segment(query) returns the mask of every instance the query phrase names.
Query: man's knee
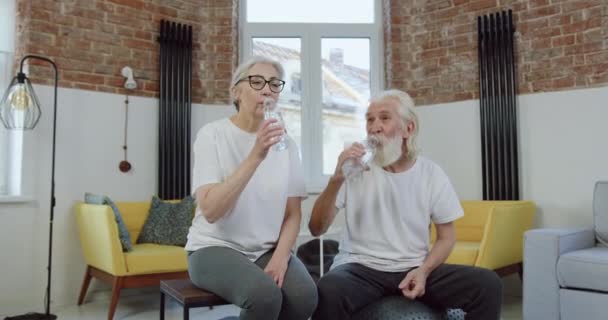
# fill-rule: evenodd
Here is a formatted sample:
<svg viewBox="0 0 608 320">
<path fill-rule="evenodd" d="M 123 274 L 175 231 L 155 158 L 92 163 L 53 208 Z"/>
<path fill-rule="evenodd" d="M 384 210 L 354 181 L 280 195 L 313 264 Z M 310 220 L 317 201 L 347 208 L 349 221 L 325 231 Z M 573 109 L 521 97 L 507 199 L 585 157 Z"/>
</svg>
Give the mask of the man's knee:
<svg viewBox="0 0 608 320">
<path fill-rule="evenodd" d="M 345 293 L 341 290 L 343 280 L 341 276 L 338 274 L 330 272 L 320 279 L 317 284 L 319 295 L 319 300 L 324 299 L 336 299 L 340 297 Z"/>
<path fill-rule="evenodd" d="M 482 289 L 489 295 L 494 295 L 500 297 L 502 300 L 502 294 L 503 286 L 501 278 L 493 271 L 488 269 L 482 268 L 476 268 L 476 273 L 474 277 L 478 288 Z"/>
</svg>

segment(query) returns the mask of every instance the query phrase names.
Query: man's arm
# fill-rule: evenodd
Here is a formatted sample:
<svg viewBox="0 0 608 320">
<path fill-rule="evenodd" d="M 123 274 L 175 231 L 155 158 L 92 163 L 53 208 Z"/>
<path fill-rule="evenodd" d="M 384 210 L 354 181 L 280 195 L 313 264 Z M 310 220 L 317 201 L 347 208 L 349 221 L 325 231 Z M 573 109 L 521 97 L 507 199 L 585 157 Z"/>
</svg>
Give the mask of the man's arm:
<svg viewBox="0 0 608 320">
<path fill-rule="evenodd" d="M 338 192 L 344 181 L 344 177 L 334 177 L 330 178 L 328 184 L 324 190 L 319 196 L 315 202 L 309 223 L 309 230 L 313 236 L 319 236 L 325 233 L 333 221 L 338 211 L 335 205 Z"/>
<path fill-rule="evenodd" d="M 350 158 L 360 158 L 365 154 L 365 150 L 362 145 L 358 143 L 355 143 L 340 153 L 334 174 L 329 180 L 328 184 L 324 190 L 319 196 L 315 202 L 309 223 L 309 230 L 313 236 L 319 236 L 325 233 L 333 221 L 338 211 L 335 204 L 338 193 L 345 180 L 345 177 L 342 171 L 342 166 L 345 161 Z"/>
<path fill-rule="evenodd" d="M 426 286 L 426 280 L 433 270 L 443 263 L 449 256 L 455 243 L 455 229 L 452 222 L 441 224 L 436 224 L 437 238 L 435 244 L 427 257 L 421 266 L 410 271 L 398 286 L 402 291 L 404 296 L 411 299 L 424 295 Z"/>
<path fill-rule="evenodd" d="M 436 230 L 437 238 L 435 243 L 429 254 L 423 264 L 419 268 L 428 275 L 448 258 L 454 246 L 456 240 L 455 237 L 455 229 L 453 221 L 448 223 L 440 224 L 435 224 Z"/>
</svg>

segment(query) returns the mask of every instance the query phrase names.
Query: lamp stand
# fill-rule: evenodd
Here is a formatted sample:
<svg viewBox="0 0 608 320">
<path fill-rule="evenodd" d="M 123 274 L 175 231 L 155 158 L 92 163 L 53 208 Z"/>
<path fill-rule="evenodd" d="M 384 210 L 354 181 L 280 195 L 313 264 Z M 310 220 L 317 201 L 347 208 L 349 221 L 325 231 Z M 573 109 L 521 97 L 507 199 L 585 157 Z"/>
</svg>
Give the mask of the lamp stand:
<svg viewBox="0 0 608 320">
<path fill-rule="evenodd" d="M 21 59 L 20 66 L 20 74 L 23 74 L 23 67 L 24 61 L 31 58 L 45 61 L 51 64 L 54 70 L 54 100 L 53 109 L 52 144 L 51 189 L 50 205 L 49 228 L 48 254 L 47 275 L 47 285 L 45 297 L 45 313 L 29 313 L 12 317 L 6 317 L 5 320 L 53 320 L 57 318 L 56 315 L 50 313 L 51 276 L 52 266 L 52 250 L 53 230 L 54 210 L 56 202 L 55 199 L 55 159 L 56 137 L 57 107 L 58 75 L 57 66 L 52 60 L 44 57 L 33 55 L 26 55 Z"/>
</svg>

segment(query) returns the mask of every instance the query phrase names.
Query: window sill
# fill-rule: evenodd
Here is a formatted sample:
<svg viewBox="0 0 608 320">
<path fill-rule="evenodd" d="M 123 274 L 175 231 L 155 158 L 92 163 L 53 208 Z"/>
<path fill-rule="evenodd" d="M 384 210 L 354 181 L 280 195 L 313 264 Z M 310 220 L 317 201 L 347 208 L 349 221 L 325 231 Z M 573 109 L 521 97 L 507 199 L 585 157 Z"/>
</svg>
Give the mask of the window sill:
<svg viewBox="0 0 608 320">
<path fill-rule="evenodd" d="M 0 195 L 0 204 L 9 203 L 7 204 L 14 203 L 26 203 L 33 202 L 34 198 L 31 196 L 26 195 L 22 196 L 18 196 Z"/>
</svg>

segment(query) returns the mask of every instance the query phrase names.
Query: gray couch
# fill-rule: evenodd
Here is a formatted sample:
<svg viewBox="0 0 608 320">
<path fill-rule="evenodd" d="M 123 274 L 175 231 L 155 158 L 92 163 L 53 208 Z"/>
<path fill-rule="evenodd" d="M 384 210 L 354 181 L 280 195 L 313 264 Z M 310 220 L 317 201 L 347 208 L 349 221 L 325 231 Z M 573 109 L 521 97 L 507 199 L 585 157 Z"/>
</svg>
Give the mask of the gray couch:
<svg viewBox="0 0 608 320">
<path fill-rule="evenodd" d="M 585 228 L 557 229 L 541 229 L 531 230 L 525 233 L 524 251 L 523 310 L 524 320 L 608 320 L 608 181 L 601 181 L 595 184 L 593 199 L 594 227 Z"/>
</svg>

